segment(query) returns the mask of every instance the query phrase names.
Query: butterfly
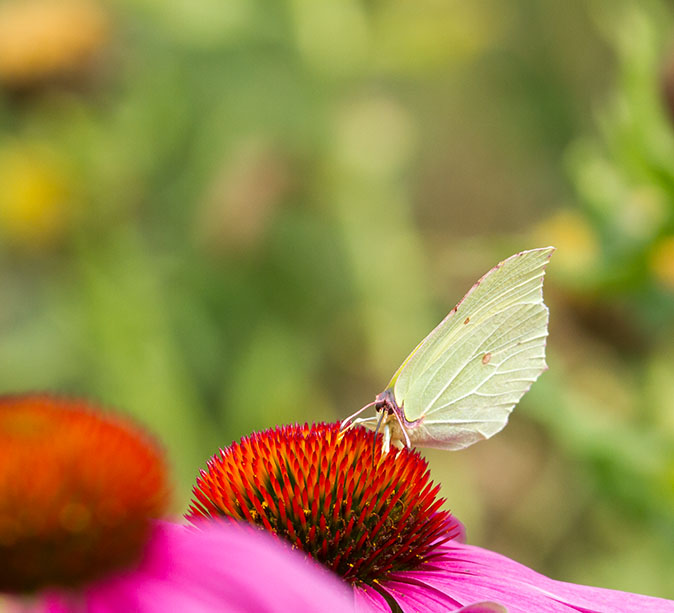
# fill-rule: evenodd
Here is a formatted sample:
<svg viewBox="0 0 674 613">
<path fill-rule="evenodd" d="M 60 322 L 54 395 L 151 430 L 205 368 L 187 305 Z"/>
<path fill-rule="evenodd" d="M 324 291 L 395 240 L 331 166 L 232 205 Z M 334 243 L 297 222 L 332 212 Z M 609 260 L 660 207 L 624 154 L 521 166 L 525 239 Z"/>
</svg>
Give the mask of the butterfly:
<svg viewBox="0 0 674 613">
<path fill-rule="evenodd" d="M 510 413 L 540 374 L 546 370 L 545 351 L 548 329 L 549 311 L 543 300 L 542 286 L 546 267 L 555 247 L 545 247 L 517 253 L 497 265 L 484 275 L 426 338 L 421 341 L 395 372 L 388 385 L 375 399 L 342 422 L 342 430 L 358 424 L 377 431 L 383 427 L 383 450 L 388 453 L 391 445 L 419 446 L 456 450 L 491 437 L 505 427 Z M 362 418 L 356 417 L 373 405 L 376 416 Z"/>
</svg>

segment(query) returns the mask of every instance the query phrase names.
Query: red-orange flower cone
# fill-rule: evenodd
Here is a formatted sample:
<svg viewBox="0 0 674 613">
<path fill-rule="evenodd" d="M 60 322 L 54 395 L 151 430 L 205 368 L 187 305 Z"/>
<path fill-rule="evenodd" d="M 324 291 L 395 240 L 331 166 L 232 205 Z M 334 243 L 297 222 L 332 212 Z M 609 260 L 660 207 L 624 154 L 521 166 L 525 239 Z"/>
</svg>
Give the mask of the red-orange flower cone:
<svg viewBox="0 0 674 613">
<path fill-rule="evenodd" d="M 164 512 L 169 495 L 163 457 L 157 446 L 148 437 L 129 427 L 119 418 L 94 412 L 90 405 L 81 400 L 68 400 L 46 395 L 24 395 L 0 397 L 0 591 L 20 592 L 37 590 L 48 585 L 79 586 L 137 560 L 148 537 L 151 520 Z"/>
<path fill-rule="evenodd" d="M 377 445 L 373 462 L 373 436 L 359 427 L 340 432 L 339 424 L 288 426 L 251 435 L 223 450 L 211 460 L 198 479 L 188 519 L 197 521 L 205 517 L 241 520 L 257 525 L 286 539 L 360 589 L 377 588 L 392 573 L 424 567 L 429 555 L 441 543 L 462 535 L 462 525 L 446 511 L 439 510 L 444 501 L 437 496 L 439 487 L 431 482 L 426 462 L 415 450 L 395 449 L 385 455 Z"/>
</svg>

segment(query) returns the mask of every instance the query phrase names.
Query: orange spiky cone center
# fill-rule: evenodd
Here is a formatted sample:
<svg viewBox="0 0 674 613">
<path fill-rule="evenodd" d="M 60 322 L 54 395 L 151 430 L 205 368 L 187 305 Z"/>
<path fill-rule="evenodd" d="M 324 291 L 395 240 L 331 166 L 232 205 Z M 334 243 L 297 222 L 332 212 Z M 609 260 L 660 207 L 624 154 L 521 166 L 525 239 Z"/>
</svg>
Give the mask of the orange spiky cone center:
<svg viewBox="0 0 674 613">
<path fill-rule="evenodd" d="M 167 501 L 167 480 L 162 454 L 146 436 L 120 419 L 100 413 L 83 401 L 66 400 L 44 395 L 0 397 L 0 591 L 15 593 L 29 592 L 48 586 L 79 586 L 119 568 L 126 567 L 138 559 L 149 534 L 150 520 L 163 512 Z"/>
<path fill-rule="evenodd" d="M 437 545 L 461 534 L 461 526 L 448 512 L 439 510 L 444 501 L 437 496 L 439 488 L 430 479 L 427 464 L 415 450 L 395 449 L 384 455 L 378 442 L 373 463 L 374 434 L 361 428 L 353 428 L 341 433 L 338 423 L 288 426 L 255 434 L 231 445 L 212 458 L 198 479 L 194 491 L 194 499 L 186 517 L 196 525 L 205 518 L 246 521 L 284 538 L 352 583 L 376 584 L 392 572 L 419 568 Z"/>
</svg>

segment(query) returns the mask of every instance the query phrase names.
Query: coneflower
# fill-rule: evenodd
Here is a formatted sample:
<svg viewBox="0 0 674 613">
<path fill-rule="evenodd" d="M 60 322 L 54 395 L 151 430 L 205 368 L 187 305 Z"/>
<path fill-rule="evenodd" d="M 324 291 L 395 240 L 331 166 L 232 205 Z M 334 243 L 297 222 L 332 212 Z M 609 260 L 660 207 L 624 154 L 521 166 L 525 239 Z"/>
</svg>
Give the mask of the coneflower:
<svg viewBox="0 0 674 613">
<path fill-rule="evenodd" d="M 378 441 L 372 458 L 373 433 L 357 427 L 341 432 L 339 423 L 286 426 L 254 434 L 220 451 L 198 477 L 187 518 L 201 526 L 206 517 L 220 523 L 245 522 L 272 533 L 327 567 L 352 586 L 356 611 L 427 613 L 464 610 L 521 613 L 575 612 L 596 613 L 674 613 L 674 602 L 643 596 L 553 581 L 501 555 L 464 544 L 462 525 L 442 507 L 444 501 L 438 497 L 438 486 L 432 483 L 425 460 L 414 450 L 403 448 L 384 453 Z"/>
</svg>

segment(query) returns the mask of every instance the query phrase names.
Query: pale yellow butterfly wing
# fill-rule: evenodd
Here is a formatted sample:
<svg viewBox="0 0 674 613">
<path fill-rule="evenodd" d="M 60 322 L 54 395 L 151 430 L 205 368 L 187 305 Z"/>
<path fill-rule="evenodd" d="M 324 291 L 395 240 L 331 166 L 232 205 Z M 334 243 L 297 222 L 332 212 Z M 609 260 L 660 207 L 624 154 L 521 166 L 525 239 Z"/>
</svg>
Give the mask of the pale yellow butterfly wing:
<svg viewBox="0 0 674 613">
<path fill-rule="evenodd" d="M 554 248 L 548 247 L 518 253 L 502 262 L 481 278 L 451 312 L 415 349 L 396 372 L 389 385 L 408 422 L 415 422 L 406 429 L 413 445 L 457 449 L 494 435 L 505 426 L 511 411 L 531 385 L 546 368 L 545 345 L 548 332 L 548 310 L 543 301 L 542 286 L 546 266 Z"/>
</svg>

